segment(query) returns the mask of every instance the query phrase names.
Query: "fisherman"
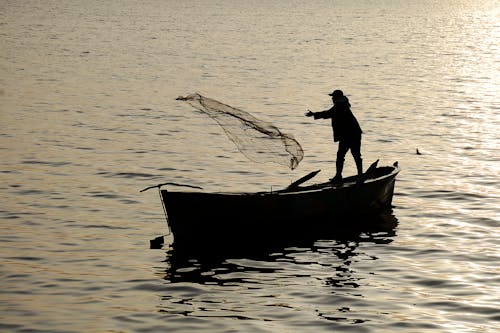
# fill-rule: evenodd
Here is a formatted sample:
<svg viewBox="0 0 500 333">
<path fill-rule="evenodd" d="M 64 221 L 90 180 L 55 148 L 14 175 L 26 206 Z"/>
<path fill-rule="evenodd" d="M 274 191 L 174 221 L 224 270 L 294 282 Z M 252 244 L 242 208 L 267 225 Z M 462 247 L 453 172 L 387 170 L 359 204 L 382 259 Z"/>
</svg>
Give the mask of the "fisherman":
<svg viewBox="0 0 500 333">
<path fill-rule="evenodd" d="M 356 164 L 358 176 L 362 175 L 361 140 L 362 130 L 357 120 L 350 109 L 350 104 L 348 99 L 341 90 L 335 90 L 329 94 L 332 98 L 333 106 L 328 110 L 317 112 L 308 111 L 305 116 L 309 117 L 313 116 L 316 119 L 326 119 L 330 118 L 333 130 L 334 142 L 339 142 L 337 151 L 336 170 L 336 176 L 330 180 L 339 184 L 342 180 L 342 174 L 345 156 L 348 150 L 350 150 Z"/>
</svg>

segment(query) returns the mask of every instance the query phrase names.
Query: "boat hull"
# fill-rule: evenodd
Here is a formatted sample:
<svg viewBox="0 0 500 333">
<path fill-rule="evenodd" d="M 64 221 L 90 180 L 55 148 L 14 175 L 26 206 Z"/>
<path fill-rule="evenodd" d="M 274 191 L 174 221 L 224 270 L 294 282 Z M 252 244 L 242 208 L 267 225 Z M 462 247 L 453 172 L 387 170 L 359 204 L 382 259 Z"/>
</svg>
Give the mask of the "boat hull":
<svg viewBox="0 0 500 333">
<path fill-rule="evenodd" d="M 167 215 L 168 222 L 174 238 L 174 245 L 187 245 L 230 243 L 239 244 L 249 240 L 253 242 L 286 239 L 314 234 L 320 235 L 359 227 L 368 216 L 382 212 L 391 208 L 396 176 L 399 171 L 398 167 L 381 167 L 373 175 L 361 183 L 353 176 L 337 187 L 330 183 L 323 183 L 286 191 L 251 193 L 226 193 L 178 192 L 161 189 L 161 195 Z"/>
</svg>

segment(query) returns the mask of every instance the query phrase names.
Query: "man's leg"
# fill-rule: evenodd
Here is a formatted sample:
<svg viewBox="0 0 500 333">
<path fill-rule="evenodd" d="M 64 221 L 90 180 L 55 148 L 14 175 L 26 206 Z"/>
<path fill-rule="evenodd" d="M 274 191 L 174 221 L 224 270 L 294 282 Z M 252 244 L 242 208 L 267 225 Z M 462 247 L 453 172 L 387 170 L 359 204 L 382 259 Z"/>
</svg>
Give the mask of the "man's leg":
<svg viewBox="0 0 500 333">
<path fill-rule="evenodd" d="M 338 152 L 337 150 L 336 170 L 336 174 L 334 178 L 334 180 L 341 180 L 342 178 L 342 174 L 345 156 L 347 152 L 349 149 L 349 144 L 348 144 L 344 141 L 339 141 Z"/>
<path fill-rule="evenodd" d="M 356 164 L 357 170 L 358 175 L 361 175 L 363 172 L 362 164 L 361 151 L 360 153 L 361 145 L 361 139 L 352 142 L 350 147 L 352 155 Z"/>
</svg>

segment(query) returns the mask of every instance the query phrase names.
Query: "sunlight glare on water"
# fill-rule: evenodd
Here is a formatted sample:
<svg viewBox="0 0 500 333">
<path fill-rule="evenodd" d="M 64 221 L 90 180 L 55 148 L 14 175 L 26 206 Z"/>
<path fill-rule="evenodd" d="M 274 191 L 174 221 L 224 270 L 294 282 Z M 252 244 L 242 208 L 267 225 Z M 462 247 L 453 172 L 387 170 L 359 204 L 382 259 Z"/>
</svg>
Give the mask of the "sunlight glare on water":
<svg viewBox="0 0 500 333">
<path fill-rule="evenodd" d="M 0 207 L 0 331 L 13 332 L 326 332 L 496 332 L 499 324 L 499 280 L 500 118 L 499 88 L 500 6 L 494 0 L 394 1 L 295 1 L 164 0 L 132 1 L 26 1 L 3 1 L 0 5 L 0 190 L 3 198 Z M 345 92 L 363 129 L 362 151 L 365 167 L 379 158 L 382 166 L 398 161 L 403 171 L 397 177 L 393 211 L 384 229 L 333 239 L 318 239 L 269 248 L 256 241 L 254 252 L 211 254 L 209 249 L 196 256 L 185 256 L 171 248 L 171 234 L 162 250 L 149 250 L 149 239 L 169 233 L 157 191 L 138 191 L 166 181 L 203 187 L 207 191 L 263 191 L 282 188 L 311 171 L 322 169 L 312 181 L 325 181 L 335 173 L 335 149 L 330 122 L 303 117 L 307 109 L 318 111 L 331 107 L 329 93 L 338 87 Z M 174 98 L 196 92 L 246 111 L 296 137 L 306 154 L 296 170 L 245 159 L 215 122 Z M 356 173 L 351 155 L 346 156 L 345 175 Z"/>
</svg>

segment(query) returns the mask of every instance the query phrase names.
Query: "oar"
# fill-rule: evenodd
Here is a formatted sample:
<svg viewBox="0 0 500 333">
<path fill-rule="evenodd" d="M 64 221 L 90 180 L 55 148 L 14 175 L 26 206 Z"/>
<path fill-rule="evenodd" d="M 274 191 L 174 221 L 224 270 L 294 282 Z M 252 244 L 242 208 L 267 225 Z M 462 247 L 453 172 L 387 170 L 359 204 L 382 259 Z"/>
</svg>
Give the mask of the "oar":
<svg viewBox="0 0 500 333">
<path fill-rule="evenodd" d="M 379 159 L 376 160 L 376 161 L 372 163 L 364 173 L 358 176 L 357 183 L 357 185 L 360 185 L 364 183 L 369 176 L 370 178 L 370 174 L 377 169 L 377 164 L 378 166 Z"/>
<path fill-rule="evenodd" d="M 297 187 L 301 184 L 307 181 L 317 175 L 321 170 L 317 170 L 317 171 L 310 172 L 310 173 L 303 177 L 290 184 L 285 190 L 288 190 L 293 189 Z"/>
<path fill-rule="evenodd" d="M 370 165 L 366 171 L 365 174 L 368 174 L 374 171 L 377 167 L 379 160 L 378 158 L 377 160 Z"/>
</svg>

